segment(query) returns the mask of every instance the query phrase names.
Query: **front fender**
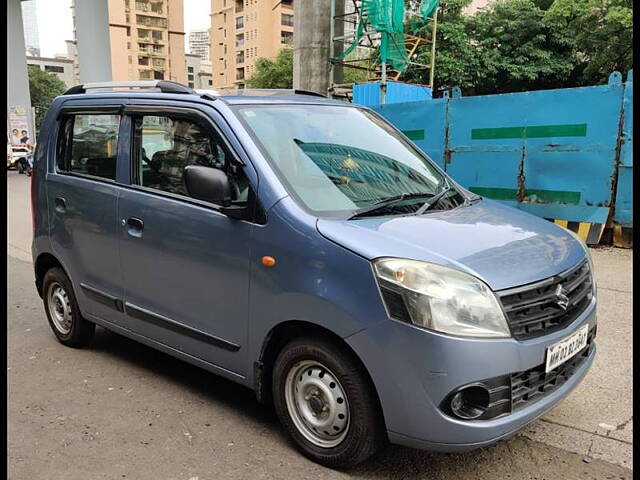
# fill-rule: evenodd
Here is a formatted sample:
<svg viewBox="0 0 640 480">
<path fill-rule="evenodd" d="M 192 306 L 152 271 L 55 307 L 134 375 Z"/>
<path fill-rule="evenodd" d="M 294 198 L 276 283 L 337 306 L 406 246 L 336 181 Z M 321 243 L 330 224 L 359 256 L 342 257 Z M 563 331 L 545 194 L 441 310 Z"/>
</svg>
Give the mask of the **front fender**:
<svg viewBox="0 0 640 480">
<path fill-rule="evenodd" d="M 251 259 L 250 310 L 249 329 L 247 342 L 249 359 L 252 364 L 259 359 L 266 337 L 273 328 L 285 321 L 297 320 L 317 325 L 342 338 L 352 335 L 386 318 L 385 312 L 370 262 L 321 236 L 315 227 L 315 218 L 307 216 L 295 208 L 291 199 L 285 198 L 274 206 L 268 213 L 268 224 L 263 226 L 256 226 L 253 233 Z M 266 255 L 276 258 L 276 264 L 272 267 L 265 267 L 260 260 Z"/>
</svg>

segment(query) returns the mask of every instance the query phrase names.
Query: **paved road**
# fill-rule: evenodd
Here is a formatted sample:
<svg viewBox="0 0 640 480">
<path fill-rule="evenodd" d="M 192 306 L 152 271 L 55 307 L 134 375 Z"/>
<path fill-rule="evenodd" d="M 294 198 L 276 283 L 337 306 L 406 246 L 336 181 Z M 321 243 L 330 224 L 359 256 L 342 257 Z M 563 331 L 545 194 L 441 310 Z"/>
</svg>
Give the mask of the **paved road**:
<svg viewBox="0 0 640 480">
<path fill-rule="evenodd" d="M 593 249 L 599 292 L 598 356 L 589 375 L 567 399 L 529 429 L 507 441 L 464 455 L 443 455 L 390 446 L 373 459 L 347 472 L 330 471 L 305 459 L 292 448 L 272 414 L 259 406 L 249 390 L 98 327 L 92 348 L 80 350 L 68 349 L 57 343 L 46 322 L 40 298 L 35 293 L 29 249 L 31 225 L 27 177 L 9 171 L 8 180 L 8 285 L 9 477 L 13 480 L 159 479 L 200 480 L 235 478 L 297 479 L 302 478 L 344 479 L 349 478 L 458 479 L 630 479 L 632 430 L 631 383 L 631 250 Z"/>
</svg>

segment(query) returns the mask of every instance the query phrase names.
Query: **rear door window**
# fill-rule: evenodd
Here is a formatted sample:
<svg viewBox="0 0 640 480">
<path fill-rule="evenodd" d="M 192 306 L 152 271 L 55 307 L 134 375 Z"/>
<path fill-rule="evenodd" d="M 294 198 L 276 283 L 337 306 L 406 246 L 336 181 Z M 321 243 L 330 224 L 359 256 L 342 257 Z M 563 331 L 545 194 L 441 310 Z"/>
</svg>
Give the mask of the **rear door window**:
<svg viewBox="0 0 640 480">
<path fill-rule="evenodd" d="M 57 165 L 59 171 L 76 173 L 116 181 L 118 132 L 120 123 L 120 115 L 110 114 L 75 114 L 67 117 L 63 126 L 60 141 L 60 147 Z"/>
</svg>

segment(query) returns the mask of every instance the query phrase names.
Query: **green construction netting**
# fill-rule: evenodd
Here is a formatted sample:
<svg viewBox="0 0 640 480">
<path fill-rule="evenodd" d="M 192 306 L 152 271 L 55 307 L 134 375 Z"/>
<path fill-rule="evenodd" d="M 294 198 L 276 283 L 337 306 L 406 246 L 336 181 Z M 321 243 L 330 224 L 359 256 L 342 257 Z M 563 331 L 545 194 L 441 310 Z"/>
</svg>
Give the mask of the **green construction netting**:
<svg viewBox="0 0 640 480">
<path fill-rule="evenodd" d="M 404 14 L 404 0 L 362 0 L 360 13 L 353 43 L 340 55 L 336 59 L 343 59 L 356 48 L 365 31 L 365 22 L 363 14 L 371 28 L 381 34 L 379 55 L 381 63 L 386 63 L 394 69 L 402 72 L 406 70 L 408 61 L 404 39 L 404 28 L 403 24 Z M 433 13 L 439 4 L 439 0 L 422 0 L 419 9 L 420 15 L 424 21 Z"/>
<path fill-rule="evenodd" d="M 419 8 L 420 14 L 423 20 L 426 20 L 427 18 L 432 16 L 439 4 L 439 0 L 422 0 Z"/>
</svg>

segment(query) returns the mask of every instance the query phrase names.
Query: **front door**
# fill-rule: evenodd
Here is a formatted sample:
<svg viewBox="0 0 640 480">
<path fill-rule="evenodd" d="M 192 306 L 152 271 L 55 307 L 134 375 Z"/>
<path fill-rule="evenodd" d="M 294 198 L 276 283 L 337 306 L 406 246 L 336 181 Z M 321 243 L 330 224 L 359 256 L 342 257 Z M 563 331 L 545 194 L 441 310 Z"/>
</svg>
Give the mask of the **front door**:
<svg viewBox="0 0 640 480">
<path fill-rule="evenodd" d="M 245 199 L 249 186 L 241 165 L 237 164 L 226 143 L 211 122 L 202 116 L 178 109 L 173 110 L 160 107 L 155 113 L 147 106 L 143 112 L 129 111 L 132 126 L 131 171 L 131 187 L 122 190 L 118 205 L 118 216 L 120 220 L 120 251 L 125 290 L 125 308 L 129 329 L 222 368 L 243 375 L 242 350 L 246 343 L 248 313 L 249 263 L 251 223 L 232 219 L 219 212 L 217 206 L 198 201 L 189 196 L 183 178 L 184 168 L 188 165 L 200 165 L 226 170 L 234 188 L 235 201 Z"/>
</svg>

